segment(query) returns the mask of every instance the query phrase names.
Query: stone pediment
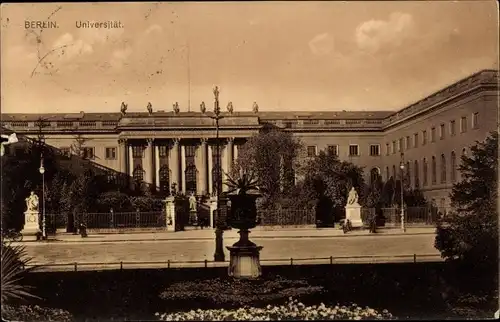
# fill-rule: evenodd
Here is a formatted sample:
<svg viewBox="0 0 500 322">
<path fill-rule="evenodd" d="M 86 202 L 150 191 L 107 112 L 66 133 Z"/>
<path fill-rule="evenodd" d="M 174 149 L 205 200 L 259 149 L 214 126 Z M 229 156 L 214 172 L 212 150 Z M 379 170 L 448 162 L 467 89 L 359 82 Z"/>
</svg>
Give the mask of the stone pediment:
<svg viewBox="0 0 500 322">
<path fill-rule="evenodd" d="M 118 127 L 149 127 L 186 128 L 209 127 L 211 128 L 215 126 L 215 121 L 207 116 L 194 116 L 188 117 L 178 116 L 176 117 L 155 117 L 129 118 L 125 117 L 120 120 Z M 256 127 L 260 126 L 258 117 L 235 117 L 227 116 L 222 119 L 219 122 L 220 127 Z"/>
</svg>

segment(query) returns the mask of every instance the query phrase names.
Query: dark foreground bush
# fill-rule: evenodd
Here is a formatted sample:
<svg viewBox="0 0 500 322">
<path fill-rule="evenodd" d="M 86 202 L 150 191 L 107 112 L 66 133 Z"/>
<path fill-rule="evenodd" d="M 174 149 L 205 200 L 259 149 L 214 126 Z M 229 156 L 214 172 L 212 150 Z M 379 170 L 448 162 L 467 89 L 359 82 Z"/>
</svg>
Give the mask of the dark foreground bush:
<svg viewBox="0 0 500 322">
<path fill-rule="evenodd" d="M 271 278 L 251 280 L 242 280 L 230 278 L 220 278 L 204 280 L 186 281 L 173 284 L 160 294 L 160 298 L 169 301 L 198 303 L 210 307 L 221 307 L 226 308 L 239 307 L 247 305 L 265 305 L 271 303 L 282 302 L 290 297 L 299 298 L 315 295 L 323 291 L 323 287 L 311 285 L 306 280 L 290 280 L 277 275 L 275 278 Z"/>
<path fill-rule="evenodd" d="M 5 321 L 72 321 L 74 320 L 71 314 L 67 311 L 60 309 L 47 308 L 41 307 L 37 305 L 20 305 L 18 306 L 2 305 L 2 320 Z"/>
</svg>

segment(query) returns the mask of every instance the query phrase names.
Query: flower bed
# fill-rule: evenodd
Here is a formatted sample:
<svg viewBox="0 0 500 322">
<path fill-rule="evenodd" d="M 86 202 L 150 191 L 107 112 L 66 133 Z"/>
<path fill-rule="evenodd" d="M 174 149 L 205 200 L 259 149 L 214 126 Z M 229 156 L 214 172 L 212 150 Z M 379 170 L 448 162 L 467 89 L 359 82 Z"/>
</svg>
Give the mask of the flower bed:
<svg viewBox="0 0 500 322">
<path fill-rule="evenodd" d="M 286 305 L 275 306 L 269 305 L 264 308 L 246 307 L 230 310 L 220 309 L 204 310 L 200 309 L 187 312 L 163 313 L 155 313 L 159 320 L 164 321 L 232 321 L 248 320 L 257 321 L 282 320 L 387 320 L 394 319 L 392 315 L 386 310 L 379 312 L 368 307 L 362 308 L 354 304 L 347 306 L 327 306 L 322 303 L 318 306 L 307 306 L 295 299 L 290 298 Z"/>
<path fill-rule="evenodd" d="M 65 310 L 60 309 L 41 307 L 37 305 L 26 305 L 12 306 L 3 304 L 2 307 L 2 319 L 6 321 L 55 321 L 68 322 L 74 320 L 72 314 Z"/>
</svg>

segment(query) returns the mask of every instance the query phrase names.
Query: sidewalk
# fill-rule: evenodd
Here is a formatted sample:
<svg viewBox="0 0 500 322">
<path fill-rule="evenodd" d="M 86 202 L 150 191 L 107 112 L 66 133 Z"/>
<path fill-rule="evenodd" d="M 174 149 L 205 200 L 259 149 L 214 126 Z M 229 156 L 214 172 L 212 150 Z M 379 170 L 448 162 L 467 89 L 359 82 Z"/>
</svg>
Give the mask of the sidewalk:
<svg viewBox="0 0 500 322">
<path fill-rule="evenodd" d="M 161 241 L 188 241 L 211 240 L 215 238 L 215 231 L 212 229 L 197 229 L 177 232 L 167 231 L 141 232 L 111 233 L 96 233 L 90 232 L 87 238 L 83 238 L 79 235 L 75 235 L 70 233 L 59 233 L 54 236 L 49 236 L 49 243 L 105 243 L 128 242 Z M 342 230 L 338 228 L 284 228 L 277 230 L 270 230 L 265 227 L 257 227 L 251 230 L 250 239 L 277 239 L 300 238 L 337 238 L 361 236 L 379 237 L 401 235 L 401 236 L 431 234 L 435 234 L 435 227 L 407 228 L 405 233 L 398 228 L 379 228 L 376 234 L 371 234 L 368 229 L 356 230 L 344 234 Z M 223 239 L 238 239 L 239 235 L 237 229 L 224 231 Z M 32 243 L 45 244 L 44 242 L 26 241 L 22 243 Z"/>
</svg>

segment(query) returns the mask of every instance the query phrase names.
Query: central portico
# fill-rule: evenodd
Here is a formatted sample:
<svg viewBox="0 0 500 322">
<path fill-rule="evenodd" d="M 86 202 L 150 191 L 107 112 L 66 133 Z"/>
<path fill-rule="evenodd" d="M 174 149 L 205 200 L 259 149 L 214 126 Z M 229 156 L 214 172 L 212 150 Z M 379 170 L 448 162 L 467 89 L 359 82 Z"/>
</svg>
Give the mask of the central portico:
<svg viewBox="0 0 500 322">
<path fill-rule="evenodd" d="M 167 138 L 133 138 L 129 137 L 119 139 L 120 147 L 120 172 L 124 173 L 131 178 L 131 189 L 135 186 L 136 182 L 143 182 L 155 191 L 167 193 L 172 184 L 176 184 L 178 190 L 186 194 L 192 192 L 198 195 L 214 194 L 216 180 L 217 157 L 223 173 L 230 173 L 232 164 L 238 157 L 238 149 L 247 139 L 240 137 L 219 138 L 219 145 L 220 155 L 217 155 L 217 142 L 215 138 L 206 137 L 198 138 L 185 137 Z M 223 191 L 227 189 L 223 184 Z"/>
</svg>

